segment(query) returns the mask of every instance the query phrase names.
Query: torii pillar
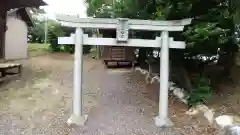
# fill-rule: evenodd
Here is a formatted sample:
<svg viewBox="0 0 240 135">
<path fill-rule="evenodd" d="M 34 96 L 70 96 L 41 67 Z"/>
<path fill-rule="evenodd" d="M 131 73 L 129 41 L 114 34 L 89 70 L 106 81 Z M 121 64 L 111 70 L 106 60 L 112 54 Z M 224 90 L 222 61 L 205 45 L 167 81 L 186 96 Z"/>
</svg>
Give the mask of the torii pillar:
<svg viewBox="0 0 240 135">
<path fill-rule="evenodd" d="M 169 118 L 168 117 L 168 102 L 169 78 L 169 32 L 167 31 L 162 31 L 161 35 L 162 39 L 162 44 L 160 56 L 160 80 L 159 105 L 159 114 L 155 119 L 155 125 L 162 127 L 163 126 L 172 126 L 173 124 Z"/>
<path fill-rule="evenodd" d="M 67 122 L 69 125 L 74 124 L 81 126 L 85 126 L 84 125 L 87 119 L 87 115 L 83 115 L 83 93 L 82 87 L 83 77 L 82 72 L 83 74 L 83 57 L 82 59 L 83 51 L 83 30 L 80 28 L 76 28 L 76 31 L 74 36 L 75 44 L 75 49 L 74 60 L 75 58 L 74 65 L 74 79 L 73 86 L 74 84 L 73 93 L 73 112 L 71 116 L 68 120 Z"/>
</svg>

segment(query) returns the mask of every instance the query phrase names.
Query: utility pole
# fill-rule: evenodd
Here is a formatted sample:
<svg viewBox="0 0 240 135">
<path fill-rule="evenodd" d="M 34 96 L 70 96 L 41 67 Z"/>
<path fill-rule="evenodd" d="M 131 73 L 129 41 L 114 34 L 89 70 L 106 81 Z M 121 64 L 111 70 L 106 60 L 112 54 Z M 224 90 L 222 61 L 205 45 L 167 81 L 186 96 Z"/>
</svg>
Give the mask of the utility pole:
<svg viewBox="0 0 240 135">
<path fill-rule="evenodd" d="M 45 44 L 47 44 L 47 39 L 48 35 L 47 37 L 48 33 L 48 19 L 46 14 L 45 16 L 45 26 L 44 30 L 45 34 Z"/>
</svg>

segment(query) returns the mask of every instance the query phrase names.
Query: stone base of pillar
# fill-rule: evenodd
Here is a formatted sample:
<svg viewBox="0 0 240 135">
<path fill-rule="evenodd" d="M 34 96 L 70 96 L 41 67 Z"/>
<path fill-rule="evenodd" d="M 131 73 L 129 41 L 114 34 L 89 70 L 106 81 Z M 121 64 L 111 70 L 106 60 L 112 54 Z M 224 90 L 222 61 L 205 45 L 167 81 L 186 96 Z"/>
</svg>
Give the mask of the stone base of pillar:
<svg viewBox="0 0 240 135">
<path fill-rule="evenodd" d="M 158 117 L 155 117 L 154 121 L 155 119 L 155 125 L 158 127 L 171 127 L 175 125 L 173 123 L 169 118 L 165 119 L 159 117 L 161 116 L 156 116 Z"/>
<path fill-rule="evenodd" d="M 78 117 L 80 116 L 70 115 L 72 116 L 68 119 L 67 124 L 70 126 L 71 125 L 84 126 L 87 120 L 88 115 L 87 117 L 87 115 L 82 116 Z"/>
</svg>

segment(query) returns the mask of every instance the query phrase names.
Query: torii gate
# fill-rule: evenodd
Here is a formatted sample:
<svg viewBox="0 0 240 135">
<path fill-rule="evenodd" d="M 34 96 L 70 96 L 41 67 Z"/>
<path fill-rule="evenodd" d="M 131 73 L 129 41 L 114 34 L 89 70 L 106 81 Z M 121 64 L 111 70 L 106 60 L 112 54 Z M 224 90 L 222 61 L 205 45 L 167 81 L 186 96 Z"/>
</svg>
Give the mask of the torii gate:
<svg viewBox="0 0 240 135">
<path fill-rule="evenodd" d="M 59 44 L 75 44 L 75 51 L 74 74 L 74 79 L 73 102 L 73 113 L 68 120 L 68 124 L 75 124 L 80 126 L 84 125 L 87 119 L 87 116 L 84 116 L 82 110 L 83 106 L 82 77 L 83 64 L 82 55 L 83 50 L 82 46 L 85 45 L 123 46 L 144 47 L 161 47 L 160 68 L 160 79 L 161 81 L 159 99 L 159 113 L 157 117 L 155 117 L 155 125 L 160 127 L 165 126 L 171 126 L 172 123 L 168 117 L 168 98 L 169 76 L 169 48 L 185 49 L 185 42 L 178 41 L 174 41 L 173 38 L 169 38 L 169 31 L 183 31 L 185 25 L 189 25 L 192 19 L 188 19 L 169 21 L 161 21 L 139 20 L 122 18 L 116 19 L 85 18 L 81 18 L 70 16 L 58 15 L 57 18 L 65 26 L 72 27 L 76 27 L 76 33 L 70 37 L 60 37 L 58 40 Z M 91 28 L 112 29 L 116 29 L 117 38 L 106 38 L 88 37 L 88 35 L 84 35 L 82 28 Z M 136 30 L 162 31 L 161 36 L 162 37 L 158 37 L 154 40 L 132 39 L 128 39 L 128 33 L 129 29 Z"/>
</svg>

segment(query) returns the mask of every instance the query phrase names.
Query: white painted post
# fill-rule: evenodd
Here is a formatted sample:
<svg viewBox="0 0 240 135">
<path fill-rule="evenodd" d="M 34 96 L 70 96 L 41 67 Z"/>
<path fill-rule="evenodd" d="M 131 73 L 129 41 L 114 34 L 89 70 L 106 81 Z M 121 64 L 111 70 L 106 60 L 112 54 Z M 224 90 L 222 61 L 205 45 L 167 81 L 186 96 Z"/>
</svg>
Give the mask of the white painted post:
<svg viewBox="0 0 240 135">
<path fill-rule="evenodd" d="M 162 127 L 165 126 L 171 126 L 173 125 L 169 118 L 168 117 L 168 94 L 169 68 L 169 32 L 167 31 L 162 31 L 162 36 L 161 34 L 162 40 L 161 39 L 162 43 L 160 62 L 160 84 L 159 101 L 159 115 L 155 118 L 155 122 L 156 126 Z"/>
<path fill-rule="evenodd" d="M 72 116 L 68 119 L 68 123 L 69 125 L 74 124 L 81 126 L 83 126 L 87 118 L 87 116 L 83 116 L 82 107 L 83 109 L 83 92 L 82 88 L 83 66 L 83 57 L 82 59 L 83 51 L 83 32 L 81 28 L 76 28 L 75 41 L 75 52 L 74 71 L 74 81 L 73 100 L 73 112 Z"/>
<path fill-rule="evenodd" d="M 73 112 L 77 117 L 82 116 L 82 68 L 83 68 L 82 56 L 83 50 L 82 52 L 83 33 L 81 28 L 77 28 L 76 31 L 75 43 L 76 41 L 75 48 L 75 55 L 74 72 L 74 91 L 73 95 L 74 99 L 73 106 Z"/>
</svg>

